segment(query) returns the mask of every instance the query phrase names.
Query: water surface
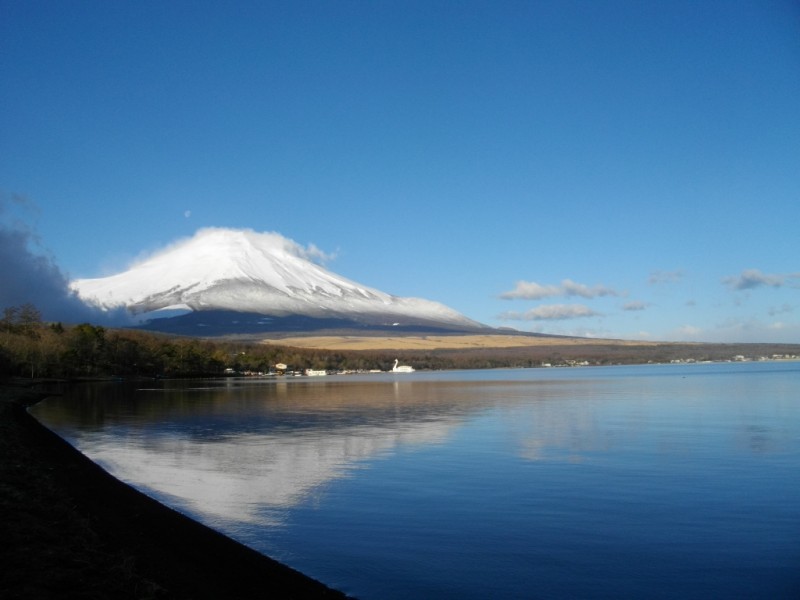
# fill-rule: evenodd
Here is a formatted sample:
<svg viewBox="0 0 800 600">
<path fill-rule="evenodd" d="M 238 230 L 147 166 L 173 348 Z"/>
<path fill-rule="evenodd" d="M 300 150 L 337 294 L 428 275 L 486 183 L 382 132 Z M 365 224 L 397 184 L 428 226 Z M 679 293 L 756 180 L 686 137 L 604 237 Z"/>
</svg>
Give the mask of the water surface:
<svg viewBox="0 0 800 600">
<path fill-rule="evenodd" d="M 800 363 L 765 363 L 475 371 L 294 378 L 91 385 L 34 407 L 35 415 L 116 476 L 189 515 L 332 586 L 363 599 L 424 598 L 799 597 L 800 580 Z"/>
</svg>

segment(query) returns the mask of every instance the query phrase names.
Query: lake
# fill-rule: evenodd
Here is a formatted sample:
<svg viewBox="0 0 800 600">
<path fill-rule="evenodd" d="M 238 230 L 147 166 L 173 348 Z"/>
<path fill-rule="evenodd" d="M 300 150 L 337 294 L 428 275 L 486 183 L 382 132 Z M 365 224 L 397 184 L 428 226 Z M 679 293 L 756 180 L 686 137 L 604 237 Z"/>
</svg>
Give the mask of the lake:
<svg viewBox="0 0 800 600">
<path fill-rule="evenodd" d="M 800 362 L 757 362 L 473 371 L 92 384 L 75 387 L 68 395 L 40 403 L 30 412 L 120 479 L 188 515 L 327 584 L 363 600 L 405 598 L 800 598 Z"/>
</svg>

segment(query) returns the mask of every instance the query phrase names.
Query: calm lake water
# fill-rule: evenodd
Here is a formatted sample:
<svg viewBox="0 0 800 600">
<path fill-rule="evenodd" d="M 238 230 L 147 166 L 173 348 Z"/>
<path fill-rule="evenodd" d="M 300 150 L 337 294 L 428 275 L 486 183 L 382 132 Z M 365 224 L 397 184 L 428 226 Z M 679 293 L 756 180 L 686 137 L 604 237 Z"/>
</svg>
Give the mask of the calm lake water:
<svg viewBox="0 0 800 600">
<path fill-rule="evenodd" d="M 753 363 L 444 372 L 258 380 L 241 379 L 88 385 L 34 407 L 34 415 L 116 476 L 169 505 L 325 583 L 364 600 L 403 598 L 800 598 L 800 363 Z"/>
</svg>

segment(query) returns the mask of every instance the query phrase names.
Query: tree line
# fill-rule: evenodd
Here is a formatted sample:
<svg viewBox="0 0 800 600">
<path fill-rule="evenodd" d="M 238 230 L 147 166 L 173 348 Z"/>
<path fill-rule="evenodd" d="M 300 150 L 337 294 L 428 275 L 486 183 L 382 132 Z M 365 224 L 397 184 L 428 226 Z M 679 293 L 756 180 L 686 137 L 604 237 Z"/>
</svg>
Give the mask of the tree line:
<svg viewBox="0 0 800 600">
<path fill-rule="evenodd" d="M 317 369 L 332 370 L 355 370 L 388 369 L 396 356 L 404 356 L 396 353 L 357 351 L 344 352 L 248 343 L 240 343 L 173 336 L 130 329 L 111 329 L 88 323 L 73 325 L 43 322 L 40 313 L 33 304 L 4 308 L 0 324 L 0 377 L 53 378 L 134 377 L 212 377 L 224 375 L 231 370 L 236 373 L 268 373 L 278 363 L 286 364 L 291 370 Z M 419 356 L 418 368 L 453 368 L 452 361 Z"/>
<path fill-rule="evenodd" d="M 0 322 L 0 377 L 53 378 L 135 377 L 166 378 L 223 376 L 230 370 L 235 373 L 268 373 L 279 363 L 286 364 L 290 370 L 366 371 L 390 369 L 395 358 L 410 362 L 417 370 L 538 367 L 543 365 L 568 366 L 580 361 L 584 364 L 632 364 L 650 362 L 668 362 L 675 359 L 724 360 L 734 355 L 767 356 L 777 353 L 800 355 L 800 345 L 762 344 L 610 344 L 606 343 L 551 346 L 546 345 L 521 348 L 493 348 L 461 350 L 446 349 L 423 351 L 338 351 L 181 337 L 132 329 L 110 329 L 88 323 L 73 325 L 43 322 L 39 312 L 33 304 L 4 308 Z"/>
</svg>

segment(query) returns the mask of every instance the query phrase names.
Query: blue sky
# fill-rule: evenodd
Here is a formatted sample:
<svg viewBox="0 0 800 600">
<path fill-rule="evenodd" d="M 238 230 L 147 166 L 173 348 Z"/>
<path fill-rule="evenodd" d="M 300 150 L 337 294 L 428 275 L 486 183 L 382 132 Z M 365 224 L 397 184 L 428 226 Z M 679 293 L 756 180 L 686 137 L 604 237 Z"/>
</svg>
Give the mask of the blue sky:
<svg viewBox="0 0 800 600">
<path fill-rule="evenodd" d="M 0 213 L 5 231 L 24 230 L 29 250 L 46 255 L 67 278 L 101 276 L 122 270 L 133 260 L 208 226 L 274 231 L 334 256 L 326 265 L 332 271 L 389 293 L 438 300 L 485 324 L 550 333 L 663 340 L 800 342 L 800 5 L 795 1 L 404 2 L 48 2 L 0 0 Z"/>
</svg>

